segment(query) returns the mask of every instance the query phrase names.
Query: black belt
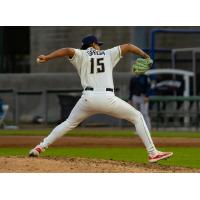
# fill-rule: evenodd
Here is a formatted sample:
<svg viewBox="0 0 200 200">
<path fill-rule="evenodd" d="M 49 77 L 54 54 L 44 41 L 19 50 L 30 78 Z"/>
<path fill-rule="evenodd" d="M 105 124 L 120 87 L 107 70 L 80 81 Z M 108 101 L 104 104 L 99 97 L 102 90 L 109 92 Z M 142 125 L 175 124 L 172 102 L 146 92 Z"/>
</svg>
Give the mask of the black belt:
<svg viewBox="0 0 200 200">
<path fill-rule="evenodd" d="M 93 91 L 95 89 L 91 87 L 87 87 L 83 90 L 88 90 Z M 110 91 L 113 92 L 115 90 L 111 88 L 106 88 L 106 91 Z"/>
</svg>

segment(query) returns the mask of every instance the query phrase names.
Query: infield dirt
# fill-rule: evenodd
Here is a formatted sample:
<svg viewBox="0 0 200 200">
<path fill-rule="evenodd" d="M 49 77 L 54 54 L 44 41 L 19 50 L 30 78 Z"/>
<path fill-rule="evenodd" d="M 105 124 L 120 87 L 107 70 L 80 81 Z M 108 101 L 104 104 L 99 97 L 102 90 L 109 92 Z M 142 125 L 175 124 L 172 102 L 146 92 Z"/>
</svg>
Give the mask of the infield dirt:
<svg viewBox="0 0 200 200">
<path fill-rule="evenodd" d="M 176 167 L 162 166 L 158 164 L 141 164 L 130 162 L 126 162 L 106 160 L 101 160 L 82 158 L 39 158 L 17 157 L 0 157 L 0 172 L 13 173 L 20 173 L 18 172 L 29 173 L 37 172 L 44 173 L 70 173 L 100 173 L 146 173 L 169 173 L 200 172 L 200 169 L 193 169 L 180 167 Z"/>
<path fill-rule="evenodd" d="M 106 147 L 134 147 L 143 146 L 143 144 L 139 138 L 137 137 L 73 137 L 68 136 L 58 139 L 52 146 L 57 146 L 63 147 L 61 146 L 70 147 L 101 147 L 99 146 Z M 33 147 L 39 143 L 41 142 L 44 137 L 42 136 L 0 136 L 0 147 Z M 154 137 L 153 140 L 156 146 L 176 146 L 186 147 L 184 146 L 193 147 L 200 147 L 200 138 L 176 138 Z"/>
</svg>

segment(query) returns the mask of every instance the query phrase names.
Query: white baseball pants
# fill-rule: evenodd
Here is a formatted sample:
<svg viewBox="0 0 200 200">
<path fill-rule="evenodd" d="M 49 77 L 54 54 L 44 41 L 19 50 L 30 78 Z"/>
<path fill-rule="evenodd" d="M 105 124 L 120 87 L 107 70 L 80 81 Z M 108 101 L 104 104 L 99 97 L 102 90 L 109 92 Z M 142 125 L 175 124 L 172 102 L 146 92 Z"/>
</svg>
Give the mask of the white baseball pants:
<svg viewBox="0 0 200 200">
<path fill-rule="evenodd" d="M 115 96 L 113 92 L 104 92 L 84 91 L 82 96 L 77 103 L 71 112 L 68 119 L 53 129 L 51 133 L 44 140 L 40 145 L 45 148 L 46 148 L 56 140 L 65 134 L 79 125 L 82 121 L 91 116 L 97 114 L 106 114 L 120 119 L 124 119 L 130 122 L 135 125 L 137 133 L 143 142 L 149 154 L 155 154 L 157 151 L 152 141 L 151 136 L 144 120 L 142 114 L 126 102 Z"/>
</svg>

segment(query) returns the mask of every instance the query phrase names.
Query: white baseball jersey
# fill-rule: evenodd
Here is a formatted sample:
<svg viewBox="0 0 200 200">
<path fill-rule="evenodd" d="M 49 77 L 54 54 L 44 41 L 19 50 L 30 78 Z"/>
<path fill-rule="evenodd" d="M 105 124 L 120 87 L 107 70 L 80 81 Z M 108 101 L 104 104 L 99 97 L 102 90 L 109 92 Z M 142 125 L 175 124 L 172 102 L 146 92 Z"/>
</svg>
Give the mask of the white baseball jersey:
<svg viewBox="0 0 200 200">
<path fill-rule="evenodd" d="M 106 50 L 95 50 L 95 49 L 91 47 L 86 50 L 75 49 L 75 54 L 72 59 L 69 59 L 70 61 L 76 68 L 80 77 L 82 86 L 83 88 L 90 87 L 97 89 L 114 88 L 112 72 L 113 72 L 113 69 L 120 60 L 121 58 L 121 51 L 120 46 L 119 46 Z"/>
</svg>

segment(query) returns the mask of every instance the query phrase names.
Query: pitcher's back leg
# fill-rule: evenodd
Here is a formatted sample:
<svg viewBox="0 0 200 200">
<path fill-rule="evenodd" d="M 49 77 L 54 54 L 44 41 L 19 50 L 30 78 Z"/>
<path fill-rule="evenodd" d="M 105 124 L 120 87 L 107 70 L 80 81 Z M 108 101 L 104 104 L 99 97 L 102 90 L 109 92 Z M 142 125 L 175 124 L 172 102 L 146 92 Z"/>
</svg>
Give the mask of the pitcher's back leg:
<svg viewBox="0 0 200 200">
<path fill-rule="evenodd" d="M 46 148 L 56 140 L 61 137 L 68 132 L 76 127 L 83 121 L 87 118 L 93 115 L 94 113 L 88 109 L 88 105 L 87 104 L 84 100 L 84 98 L 81 98 L 77 103 L 71 112 L 68 118 L 63 122 L 52 130 L 48 137 L 46 137 L 40 145 Z"/>
<path fill-rule="evenodd" d="M 141 113 L 129 104 L 126 102 L 115 96 L 112 102 L 112 111 L 109 111 L 109 113 L 106 113 L 114 117 L 127 120 L 128 121 L 135 125 L 137 133 L 142 140 L 149 154 L 155 154 L 157 151 L 152 140 L 151 136 L 143 117 Z"/>
</svg>

